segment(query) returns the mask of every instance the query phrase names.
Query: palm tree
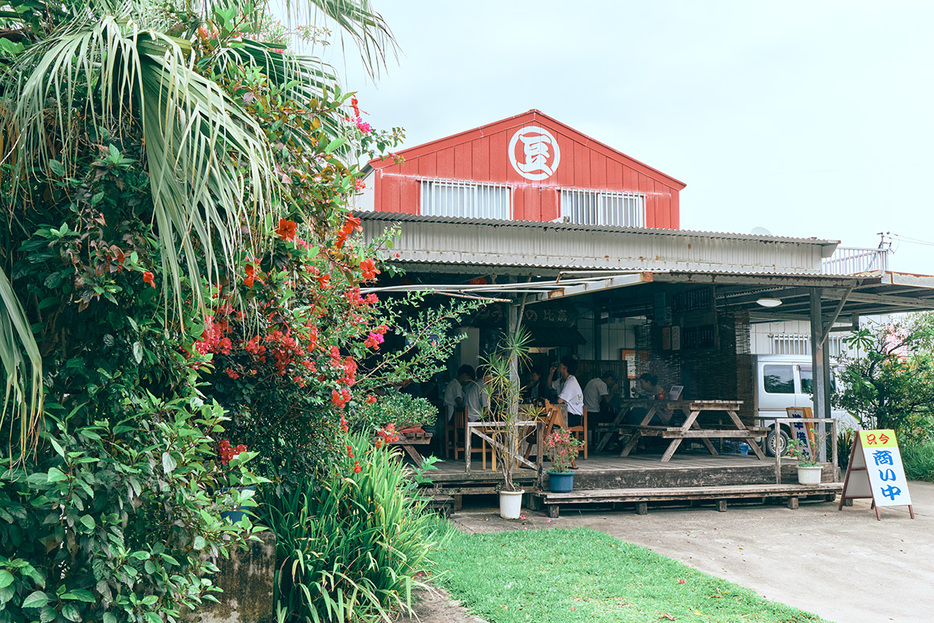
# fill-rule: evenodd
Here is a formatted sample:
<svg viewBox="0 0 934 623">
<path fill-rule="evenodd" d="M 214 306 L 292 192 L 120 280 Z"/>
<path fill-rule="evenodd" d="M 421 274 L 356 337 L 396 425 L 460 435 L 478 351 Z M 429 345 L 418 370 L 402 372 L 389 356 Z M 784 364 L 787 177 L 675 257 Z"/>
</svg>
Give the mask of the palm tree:
<svg viewBox="0 0 934 623">
<path fill-rule="evenodd" d="M 238 250 L 253 248 L 252 226 L 276 215 L 279 178 L 264 129 L 216 83 L 228 66 L 257 66 L 271 79 L 290 86 L 291 95 L 309 100 L 337 84 L 332 71 L 313 59 L 291 57 L 260 41 L 258 27 L 266 7 L 245 13 L 246 2 L 205 0 L 195 8 L 182 6 L 171 9 L 151 0 L 66 0 L 37 7 L 35 2 L 12 0 L 8 11 L 1 11 L 0 53 L 5 63 L 0 70 L 0 154 L 4 164 L 6 241 L 35 196 L 34 181 L 48 174 L 73 175 L 80 164 L 81 128 L 139 129 L 145 146 L 145 167 L 149 175 L 153 220 L 151 227 L 160 247 L 163 292 L 166 314 L 181 314 L 183 298 L 203 299 L 202 283 L 212 284 L 224 277 Z M 0 355 L 7 381 L 0 426 L 7 415 L 20 419 L 19 444 L 22 449 L 35 440 L 42 413 L 42 360 L 27 316 L 8 277 L 14 249 L 0 250 Z M 300 5 L 287 1 L 288 15 L 311 10 L 337 23 L 359 46 L 365 65 L 374 72 L 395 47 L 390 30 L 366 0 L 308 0 Z M 198 59 L 193 50 L 205 28 L 241 31 L 234 45 L 220 46 Z"/>
</svg>

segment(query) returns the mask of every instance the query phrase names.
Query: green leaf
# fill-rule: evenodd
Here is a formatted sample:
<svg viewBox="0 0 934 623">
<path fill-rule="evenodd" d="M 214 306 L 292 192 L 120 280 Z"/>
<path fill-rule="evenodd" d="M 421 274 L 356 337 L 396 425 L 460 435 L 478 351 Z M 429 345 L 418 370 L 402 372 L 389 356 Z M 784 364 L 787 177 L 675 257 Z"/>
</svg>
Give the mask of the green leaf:
<svg viewBox="0 0 934 623">
<path fill-rule="evenodd" d="M 161 619 L 157 613 L 151 612 L 146 612 L 145 615 L 146 620 L 150 623 L 162 623 Z"/>
<path fill-rule="evenodd" d="M 55 160 L 49 160 L 49 166 L 54 174 L 61 177 L 65 176 L 65 171 L 63 165 L 59 161 Z"/>
<path fill-rule="evenodd" d="M 61 612 L 62 616 L 69 620 L 77 623 L 81 621 L 81 617 L 80 613 L 76 607 L 70 604 L 65 604 L 62 608 Z"/>
<path fill-rule="evenodd" d="M 331 141 L 325 148 L 325 153 L 331 153 L 337 149 L 345 143 L 347 139 L 346 137 L 341 137 Z"/>
<path fill-rule="evenodd" d="M 35 591 L 27 596 L 23 602 L 21 608 L 40 608 L 49 603 L 50 599 L 48 595 L 42 591 Z"/>
<path fill-rule="evenodd" d="M 89 515 L 84 515 L 80 518 L 80 522 L 90 530 L 93 530 L 95 527 L 95 523 L 94 518 Z"/>
<path fill-rule="evenodd" d="M 13 582 L 14 578 L 12 574 L 5 570 L 0 570 L 0 588 L 4 588 L 8 586 Z"/>
<path fill-rule="evenodd" d="M 117 618 L 113 613 L 109 612 L 105 612 L 103 615 L 103 623 L 117 623 Z"/>
<path fill-rule="evenodd" d="M 143 349 L 142 345 L 138 342 L 134 342 L 132 346 L 132 351 L 133 357 L 137 365 L 141 363 L 143 359 Z"/>
<path fill-rule="evenodd" d="M 199 535 L 194 538 L 193 546 L 195 550 L 203 550 L 206 545 L 206 540 L 201 536 Z"/>
<path fill-rule="evenodd" d="M 158 597 L 154 595 L 149 595 L 145 597 L 144 597 L 142 601 L 143 605 L 152 605 L 158 602 Z"/>
<path fill-rule="evenodd" d="M 168 451 L 162 453 L 162 462 L 165 475 L 166 474 L 169 474 L 178 466 L 175 460 Z"/>
<path fill-rule="evenodd" d="M 68 476 L 60 470 L 54 467 L 51 467 L 48 472 L 48 478 L 47 482 L 51 483 L 60 481 L 67 480 Z"/>
<path fill-rule="evenodd" d="M 76 589 L 62 595 L 62 599 L 66 599 L 75 601 L 79 601 L 89 603 L 94 603 L 96 600 L 92 593 L 85 589 Z"/>
<path fill-rule="evenodd" d="M 63 458 L 65 458 L 65 454 L 64 450 L 60 444 L 54 439 L 50 439 L 50 441 L 57 454 L 59 454 Z"/>
</svg>

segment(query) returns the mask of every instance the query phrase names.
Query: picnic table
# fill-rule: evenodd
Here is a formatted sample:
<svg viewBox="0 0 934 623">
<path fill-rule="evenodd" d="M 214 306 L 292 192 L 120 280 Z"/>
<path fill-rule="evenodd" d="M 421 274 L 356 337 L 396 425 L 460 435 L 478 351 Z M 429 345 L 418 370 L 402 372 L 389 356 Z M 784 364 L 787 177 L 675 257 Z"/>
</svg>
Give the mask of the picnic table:
<svg viewBox="0 0 934 623">
<path fill-rule="evenodd" d="M 736 412 L 744 402 L 739 400 L 638 400 L 629 402 L 614 422 L 619 428 L 619 434 L 630 436 L 619 457 L 626 457 L 643 437 L 658 437 L 671 440 L 660 461 L 667 463 L 685 439 L 700 440 L 712 455 L 719 454 L 709 440 L 729 438 L 745 440 L 760 460 L 766 458 L 754 437 L 766 435 L 768 429 L 745 426 Z M 698 416 L 705 412 L 719 412 L 728 414 L 727 426 L 702 427 L 698 421 Z M 648 424 L 657 413 L 670 422 L 675 412 L 681 412 L 686 418 L 681 426 L 655 425 Z M 631 409 L 640 407 L 648 409 L 638 425 L 621 424 Z M 598 448 L 602 448 L 609 436 L 604 436 Z"/>
<path fill-rule="evenodd" d="M 414 462 L 419 468 L 422 464 L 423 458 L 415 446 L 428 445 L 431 441 L 433 434 L 425 431 L 404 433 L 400 431 L 398 440 L 389 442 L 388 445 L 401 447 L 404 451 Z"/>
</svg>

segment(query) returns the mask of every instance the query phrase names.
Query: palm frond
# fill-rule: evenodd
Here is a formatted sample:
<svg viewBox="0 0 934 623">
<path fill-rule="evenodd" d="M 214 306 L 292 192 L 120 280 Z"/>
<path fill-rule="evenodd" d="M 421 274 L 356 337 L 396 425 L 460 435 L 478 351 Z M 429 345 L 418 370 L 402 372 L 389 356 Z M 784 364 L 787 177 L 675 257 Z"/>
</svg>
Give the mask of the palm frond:
<svg viewBox="0 0 934 623">
<path fill-rule="evenodd" d="M 336 24 L 342 32 L 347 34 L 353 42 L 370 77 L 379 77 L 381 67 L 386 68 L 389 55 L 396 59 L 398 52 L 398 47 L 390 28 L 381 15 L 374 10 L 370 0 L 307 0 L 301 1 L 285 0 L 286 10 L 289 18 L 315 23 L 319 17 L 323 17 L 324 21 Z"/>
<path fill-rule="evenodd" d="M 6 376 L 5 396 L 0 414 L 0 430 L 9 410 L 13 409 L 11 415 L 20 421 L 18 445 L 23 452 L 36 441 L 41 420 L 42 404 L 42 359 L 24 311 L 4 271 L 0 269 L 0 323 L 0 357 Z M 26 359 L 22 356 L 25 351 Z"/>
</svg>

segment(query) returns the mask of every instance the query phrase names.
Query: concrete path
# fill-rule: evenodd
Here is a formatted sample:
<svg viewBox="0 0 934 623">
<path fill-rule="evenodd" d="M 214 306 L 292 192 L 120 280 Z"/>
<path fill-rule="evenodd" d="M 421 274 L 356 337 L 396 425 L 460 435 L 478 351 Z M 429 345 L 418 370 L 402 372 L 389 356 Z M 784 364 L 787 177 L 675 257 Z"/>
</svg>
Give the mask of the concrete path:
<svg viewBox="0 0 934 623">
<path fill-rule="evenodd" d="M 917 623 L 934 621 L 934 484 L 913 482 L 909 486 L 916 519 L 910 519 L 907 507 L 882 508 L 882 521 L 877 521 L 868 501 L 860 500 L 838 512 L 836 503 L 808 503 L 793 511 L 781 506 L 730 507 L 724 514 L 708 508 L 651 511 L 642 517 L 630 511 L 568 513 L 562 509 L 562 518 L 549 520 L 540 513 L 526 512 L 524 520 L 506 521 L 490 510 L 455 513 L 454 520 L 463 530 L 478 532 L 520 529 L 590 527 L 643 546 L 705 572 L 750 588 L 765 598 L 791 605 L 839 623 Z"/>
</svg>

